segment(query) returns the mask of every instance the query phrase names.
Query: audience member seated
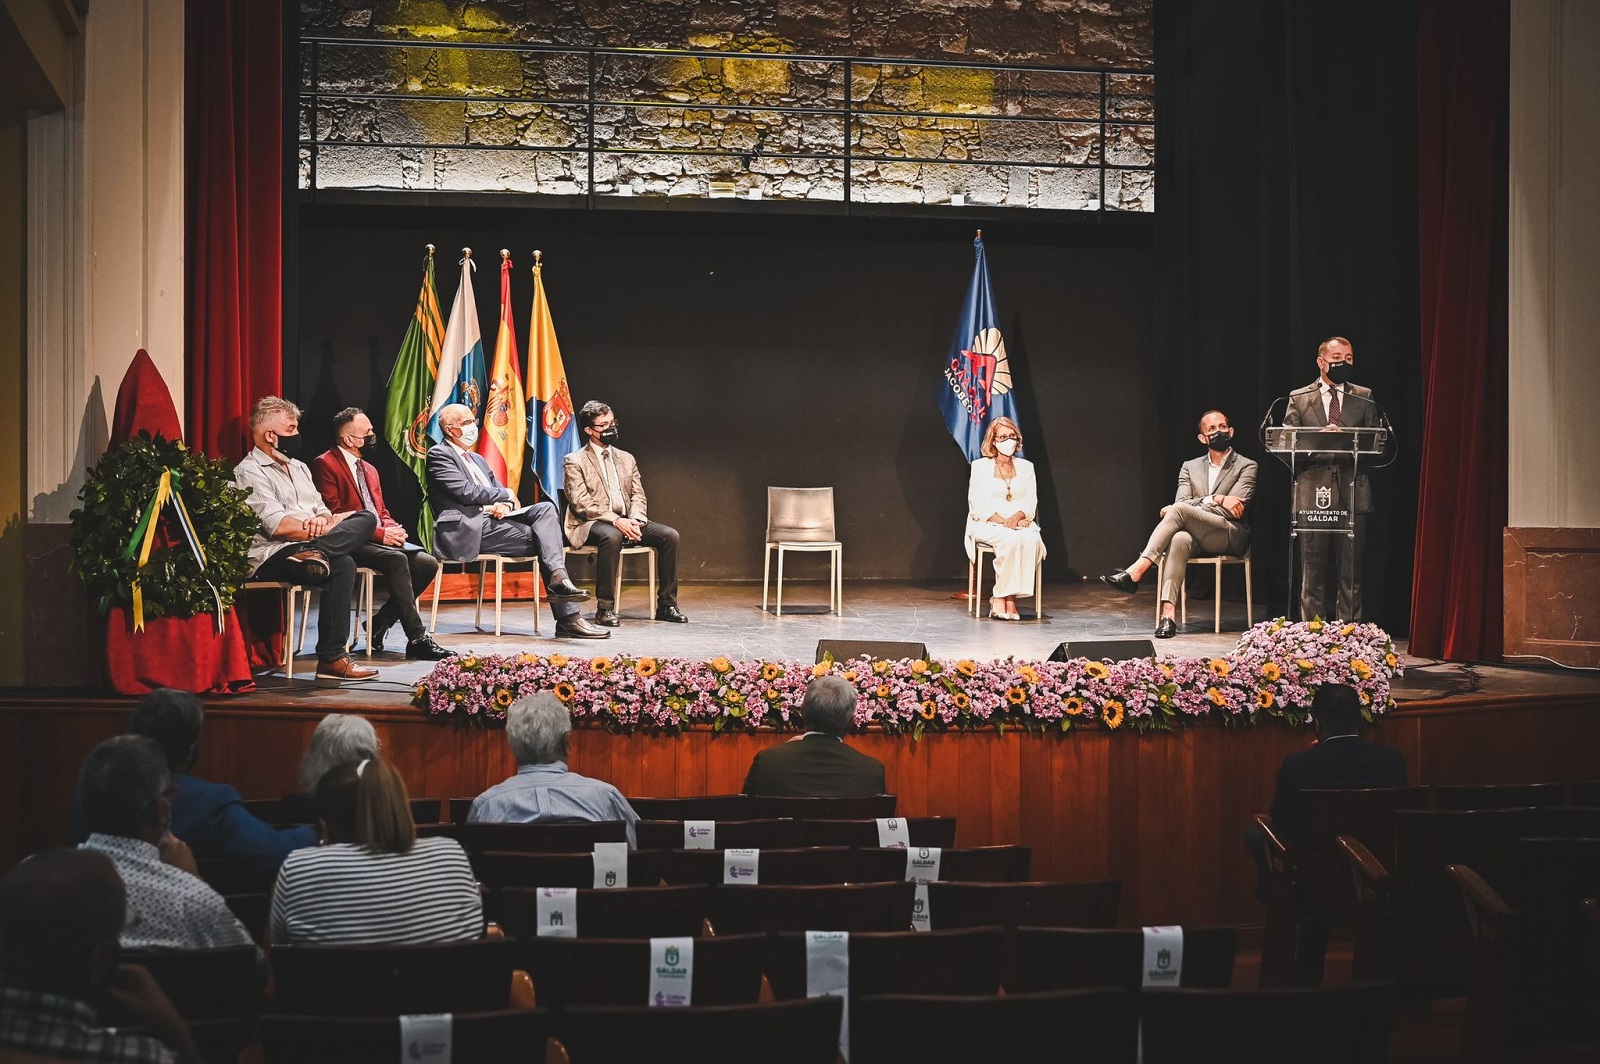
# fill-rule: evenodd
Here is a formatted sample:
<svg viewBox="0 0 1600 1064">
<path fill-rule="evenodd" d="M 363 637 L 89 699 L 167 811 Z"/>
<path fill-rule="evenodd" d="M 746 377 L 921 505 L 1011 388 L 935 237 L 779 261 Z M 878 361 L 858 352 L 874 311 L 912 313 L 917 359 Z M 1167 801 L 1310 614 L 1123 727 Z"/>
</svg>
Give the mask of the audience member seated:
<svg viewBox="0 0 1600 1064">
<path fill-rule="evenodd" d="M 475 939 L 484 929 L 481 895 L 466 855 L 456 840 L 443 837 L 417 838 L 407 790 L 397 771 L 385 761 L 371 759 L 337 766 L 323 775 L 315 791 L 315 804 L 325 845 L 292 853 L 280 869 L 273 897 L 270 939 L 275 944 L 411 944 Z"/>
<path fill-rule="evenodd" d="M 199 878 L 195 858 L 187 845 L 169 832 L 174 791 L 165 756 L 156 740 L 140 735 L 121 735 L 103 741 L 88 754 L 81 772 L 77 788 L 90 833 L 82 848 L 104 854 L 113 862 L 126 890 L 126 918 L 121 943 L 127 949 L 198 949 L 252 944 L 251 937 L 218 893 Z"/>
<path fill-rule="evenodd" d="M 117 963 L 124 918 L 124 887 L 111 862 L 101 854 L 57 848 L 27 857 L 0 880 L 0 1060 L 14 1060 L 14 1055 L 105 1064 L 199 1064 L 199 1054 L 182 1020 L 145 968 Z M 108 1002 L 150 1034 L 127 1034 L 99 1025 L 97 1008 Z"/>
<path fill-rule="evenodd" d="M 289 851 L 318 843 L 314 828 L 306 827 L 278 830 L 248 813 L 237 790 L 230 785 L 209 782 L 189 774 L 198 755 L 198 742 L 203 720 L 203 703 L 194 693 L 162 687 L 141 699 L 134 709 L 128 733 L 152 738 L 163 748 L 177 793 L 172 798 L 171 834 L 183 839 L 198 859 L 225 858 L 246 860 L 264 879 L 270 879 Z M 82 824 L 81 810 L 74 804 L 72 842 L 81 842 L 88 835 Z"/>
<path fill-rule="evenodd" d="M 845 797 L 886 793 L 883 763 L 846 745 L 843 737 L 851 730 L 857 703 L 856 688 L 841 677 L 826 676 L 813 679 L 807 687 L 801 710 L 805 733 L 758 753 L 753 760 L 743 787 L 744 794 L 767 796 Z"/>
<path fill-rule="evenodd" d="M 287 821 L 313 825 L 317 819 L 314 802 L 316 789 L 323 776 L 332 768 L 378 757 L 381 751 L 380 741 L 371 723 L 359 715 L 330 713 L 321 720 L 314 731 L 301 762 L 298 777 L 299 791 L 283 799 L 282 814 Z"/>
<path fill-rule="evenodd" d="M 468 822 L 527 822 L 549 820 L 625 821 L 629 848 L 636 847 L 635 824 L 639 817 L 625 798 L 613 785 L 569 771 L 567 765 L 571 720 L 565 705 L 551 692 L 542 692 L 516 701 L 508 708 L 505 732 L 518 766 L 517 774 L 477 796 L 469 812 Z"/>
</svg>

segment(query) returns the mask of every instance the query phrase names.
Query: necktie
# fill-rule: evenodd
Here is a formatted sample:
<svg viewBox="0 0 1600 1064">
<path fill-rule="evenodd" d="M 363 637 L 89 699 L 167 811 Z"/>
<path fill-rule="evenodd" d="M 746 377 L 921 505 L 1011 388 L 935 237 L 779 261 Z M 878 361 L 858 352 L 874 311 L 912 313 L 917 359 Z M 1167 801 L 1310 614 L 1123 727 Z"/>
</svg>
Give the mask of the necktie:
<svg viewBox="0 0 1600 1064">
<path fill-rule="evenodd" d="M 626 516 L 626 501 L 621 490 L 619 478 L 614 463 L 614 459 L 611 448 L 607 448 L 603 453 L 604 467 L 610 504 L 613 512 Z"/>
<path fill-rule="evenodd" d="M 1340 390 L 1336 388 L 1330 388 L 1330 393 L 1328 409 L 1328 424 L 1333 427 L 1342 425 L 1341 416 Z"/>
<path fill-rule="evenodd" d="M 482 487 L 491 487 L 489 480 L 474 460 L 468 455 L 463 455 L 461 459 L 473 480 Z"/>
<path fill-rule="evenodd" d="M 352 469 L 359 495 L 363 504 L 364 509 L 375 514 L 378 512 L 367 482 L 364 466 L 358 462 Z"/>
</svg>

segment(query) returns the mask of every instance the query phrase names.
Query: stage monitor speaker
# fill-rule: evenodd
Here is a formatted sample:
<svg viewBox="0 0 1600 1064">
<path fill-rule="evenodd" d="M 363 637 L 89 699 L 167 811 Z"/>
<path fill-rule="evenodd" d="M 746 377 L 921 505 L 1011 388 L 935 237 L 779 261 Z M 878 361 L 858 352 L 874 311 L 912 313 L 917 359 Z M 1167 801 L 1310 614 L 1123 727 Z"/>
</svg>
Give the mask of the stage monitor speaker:
<svg viewBox="0 0 1600 1064">
<path fill-rule="evenodd" d="M 927 644 L 914 642 L 843 640 L 820 640 L 816 650 L 816 662 L 822 662 L 825 655 L 831 654 L 834 661 L 844 661 L 865 656 L 878 660 L 896 661 L 901 659 L 928 660 Z"/>
<path fill-rule="evenodd" d="M 1154 647 L 1152 639 L 1123 639 L 1119 640 L 1084 640 L 1060 643 L 1047 659 L 1053 662 L 1063 662 L 1080 657 L 1092 660 L 1104 660 L 1119 661 L 1154 657 Z"/>
</svg>

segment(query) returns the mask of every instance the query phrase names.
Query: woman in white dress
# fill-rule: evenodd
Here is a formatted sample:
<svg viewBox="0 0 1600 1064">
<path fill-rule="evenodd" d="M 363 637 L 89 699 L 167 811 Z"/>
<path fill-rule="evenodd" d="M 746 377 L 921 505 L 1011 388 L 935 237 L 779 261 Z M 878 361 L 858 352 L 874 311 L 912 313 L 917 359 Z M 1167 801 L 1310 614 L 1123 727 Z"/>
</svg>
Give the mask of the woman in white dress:
<svg viewBox="0 0 1600 1064">
<path fill-rule="evenodd" d="M 1012 419 L 1001 417 L 989 424 L 980 448 L 982 457 L 972 463 L 969 487 L 969 512 L 965 541 L 969 560 L 975 557 L 977 542 L 993 546 L 995 578 L 989 616 L 996 619 L 1019 620 L 1015 599 L 1033 595 L 1036 567 L 1046 554 L 1036 519 L 1038 496 L 1034 467 L 1028 460 L 1014 456 L 1023 443 L 1020 431 Z"/>
</svg>

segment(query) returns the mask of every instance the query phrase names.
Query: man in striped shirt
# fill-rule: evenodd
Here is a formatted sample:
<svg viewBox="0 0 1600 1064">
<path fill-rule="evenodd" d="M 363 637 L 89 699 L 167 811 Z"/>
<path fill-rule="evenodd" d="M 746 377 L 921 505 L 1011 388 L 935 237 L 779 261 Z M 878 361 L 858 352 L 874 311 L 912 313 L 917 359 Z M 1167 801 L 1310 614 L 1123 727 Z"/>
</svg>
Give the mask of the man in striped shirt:
<svg viewBox="0 0 1600 1064">
<path fill-rule="evenodd" d="M 570 717 L 563 703 L 552 692 L 541 692 L 513 703 L 507 710 L 506 735 L 519 767 L 516 774 L 478 796 L 471 808 L 467 822 L 531 822 L 541 820 L 625 821 L 628 847 L 636 848 L 635 824 L 639 817 L 619 790 L 611 784 L 569 771 L 566 760 L 569 755 Z"/>
</svg>

